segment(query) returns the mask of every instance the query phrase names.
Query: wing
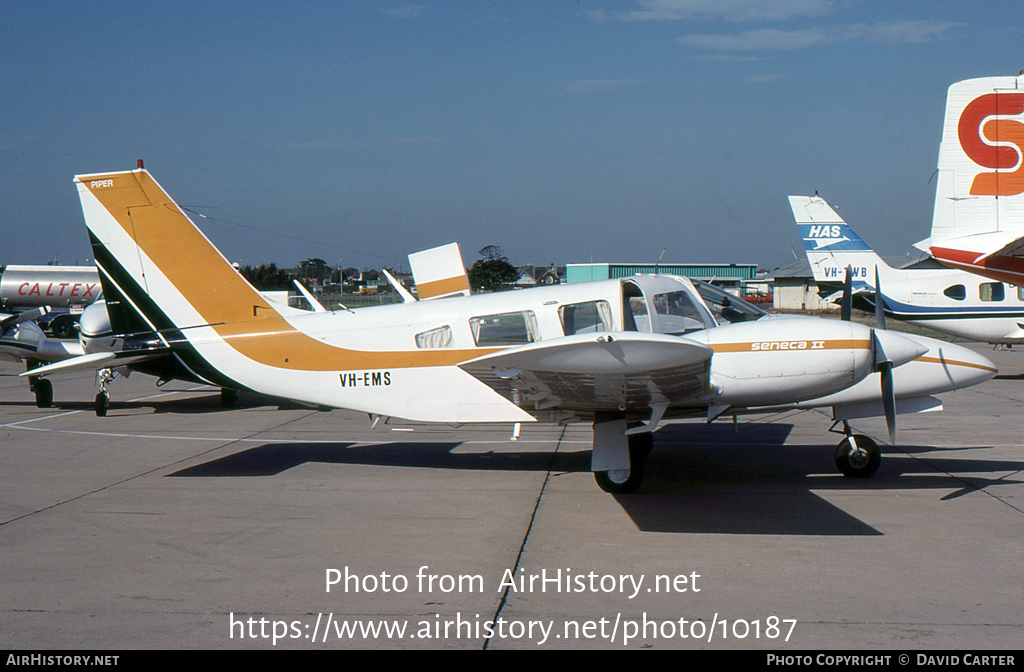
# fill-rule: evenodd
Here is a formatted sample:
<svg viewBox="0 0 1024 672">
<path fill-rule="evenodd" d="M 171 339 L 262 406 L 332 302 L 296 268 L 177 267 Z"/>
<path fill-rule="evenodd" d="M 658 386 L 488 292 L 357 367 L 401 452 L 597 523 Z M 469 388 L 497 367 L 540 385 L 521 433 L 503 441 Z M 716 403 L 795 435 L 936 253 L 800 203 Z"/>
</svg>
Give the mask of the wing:
<svg viewBox="0 0 1024 672">
<path fill-rule="evenodd" d="M 636 411 L 648 409 L 663 412 L 666 407 L 695 404 L 710 391 L 709 372 L 713 351 L 707 346 L 682 337 L 634 332 L 608 332 L 571 336 L 514 347 L 462 363 L 460 367 L 517 405 L 538 411 L 559 410 L 589 415 L 602 411 Z"/>
</svg>

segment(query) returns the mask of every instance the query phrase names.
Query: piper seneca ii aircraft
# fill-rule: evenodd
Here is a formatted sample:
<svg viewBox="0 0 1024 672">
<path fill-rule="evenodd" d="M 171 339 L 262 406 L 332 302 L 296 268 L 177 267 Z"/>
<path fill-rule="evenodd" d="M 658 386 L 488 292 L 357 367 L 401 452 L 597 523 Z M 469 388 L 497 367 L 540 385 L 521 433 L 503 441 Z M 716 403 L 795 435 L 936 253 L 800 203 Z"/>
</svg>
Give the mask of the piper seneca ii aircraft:
<svg viewBox="0 0 1024 672">
<path fill-rule="evenodd" d="M 878 467 L 881 453 L 869 437 L 852 435 L 847 419 L 884 414 L 894 437 L 896 413 L 936 409 L 942 403 L 931 395 L 986 381 L 997 372 L 991 361 L 963 347 L 843 321 L 800 317 L 773 317 L 711 286 L 675 276 L 645 276 L 348 310 L 308 312 L 269 303 L 240 275 L 144 169 L 75 177 L 119 351 L 93 353 L 32 371 L 39 376 L 79 368 L 126 366 L 166 379 L 177 378 L 294 400 L 305 404 L 366 412 L 375 422 L 383 417 L 439 422 L 593 422 L 592 470 L 600 487 L 609 492 L 632 492 L 641 484 L 655 429 L 680 417 L 716 417 L 785 408 L 829 407 L 847 435 L 837 450 L 836 465 L 848 476 L 870 477 Z M 96 395 L 105 408 L 105 388 Z"/>
</svg>

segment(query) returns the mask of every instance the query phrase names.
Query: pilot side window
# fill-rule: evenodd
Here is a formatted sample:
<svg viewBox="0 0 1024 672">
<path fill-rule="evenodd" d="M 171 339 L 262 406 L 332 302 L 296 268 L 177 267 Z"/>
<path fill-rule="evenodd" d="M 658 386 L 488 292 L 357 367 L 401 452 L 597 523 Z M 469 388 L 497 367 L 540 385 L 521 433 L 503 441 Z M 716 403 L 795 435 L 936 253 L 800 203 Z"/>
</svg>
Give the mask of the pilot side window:
<svg viewBox="0 0 1024 672">
<path fill-rule="evenodd" d="M 979 298 L 983 301 L 989 301 L 994 302 L 1003 301 L 1005 297 L 1004 286 L 1002 282 L 993 282 L 991 283 L 982 283 L 979 287 Z"/>
<path fill-rule="evenodd" d="M 540 340 L 536 317 L 533 311 L 516 312 L 496 314 L 471 318 L 469 322 L 477 346 L 504 345 L 517 345 L 529 343 Z"/>
<path fill-rule="evenodd" d="M 655 313 L 655 331 L 659 333 L 674 334 L 680 334 L 705 328 L 703 316 L 685 291 L 678 291 L 654 295 L 653 302 Z"/>
<path fill-rule="evenodd" d="M 966 299 L 966 287 L 961 284 L 948 287 L 944 290 L 943 294 L 949 298 L 959 301 L 962 301 Z"/>
<path fill-rule="evenodd" d="M 446 325 L 445 326 L 430 330 L 422 333 L 416 334 L 415 338 L 417 347 L 422 349 L 443 348 L 449 348 L 452 344 L 452 332 L 450 326 Z"/>
<path fill-rule="evenodd" d="M 564 335 L 567 336 L 575 334 L 612 331 L 612 315 L 610 303 L 604 300 L 565 305 L 559 308 L 559 315 L 562 325 Z"/>
</svg>

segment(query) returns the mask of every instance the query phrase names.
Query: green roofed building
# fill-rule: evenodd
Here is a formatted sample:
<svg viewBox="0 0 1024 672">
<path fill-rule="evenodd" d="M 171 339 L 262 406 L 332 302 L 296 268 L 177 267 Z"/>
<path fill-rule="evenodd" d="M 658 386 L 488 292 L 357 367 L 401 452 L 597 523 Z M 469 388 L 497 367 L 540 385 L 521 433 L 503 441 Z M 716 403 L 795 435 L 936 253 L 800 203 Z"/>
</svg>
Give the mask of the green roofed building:
<svg viewBox="0 0 1024 672">
<path fill-rule="evenodd" d="M 756 280 L 757 276 L 757 264 L 656 264 L 579 263 L 566 265 L 566 283 L 573 283 L 622 278 L 637 274 L 652 274 L 657 273 L 678 275 L 711 282 L 728 290 L 739 291 L 745 283 Z"/>
</svg>

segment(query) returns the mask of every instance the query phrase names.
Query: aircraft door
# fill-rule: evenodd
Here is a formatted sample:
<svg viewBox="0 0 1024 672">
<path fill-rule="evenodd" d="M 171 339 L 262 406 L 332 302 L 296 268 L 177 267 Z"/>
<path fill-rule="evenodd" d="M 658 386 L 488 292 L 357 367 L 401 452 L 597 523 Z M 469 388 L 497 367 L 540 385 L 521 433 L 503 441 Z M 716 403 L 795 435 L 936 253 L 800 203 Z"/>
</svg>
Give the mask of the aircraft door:
<svg viewBox="0 0 1024 672">
<path fill-rule="evenodd" d="M 632 282 L 627 281 L 622 284 L 623 310 L 623 331 L 636 331 L 650 333 L 652 330 L 650 317 L 646 299 L 640 287 Z"/>
</svg>

